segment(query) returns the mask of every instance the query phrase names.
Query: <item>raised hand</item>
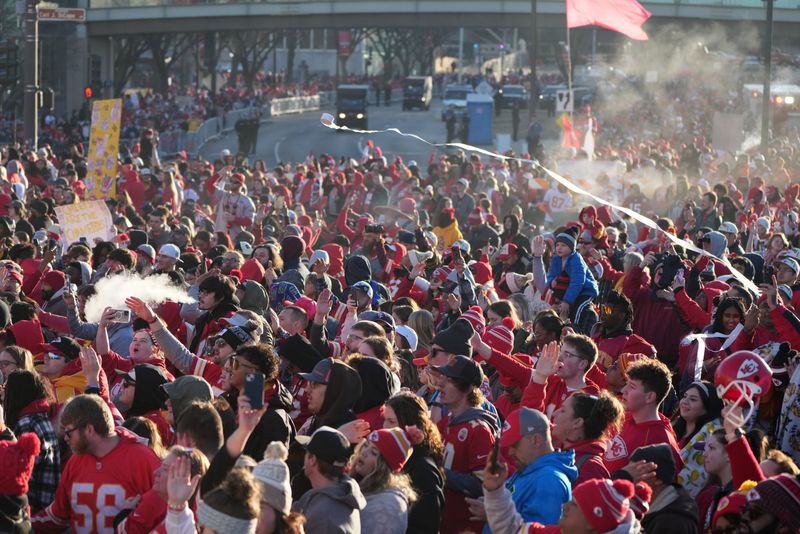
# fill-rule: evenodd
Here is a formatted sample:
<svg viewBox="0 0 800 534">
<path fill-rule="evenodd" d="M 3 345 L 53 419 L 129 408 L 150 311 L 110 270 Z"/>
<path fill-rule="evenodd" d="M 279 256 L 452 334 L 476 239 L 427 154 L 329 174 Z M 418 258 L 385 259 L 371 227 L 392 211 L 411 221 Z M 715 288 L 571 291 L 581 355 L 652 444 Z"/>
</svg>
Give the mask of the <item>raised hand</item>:
<svg viewBox="0 0 800 534">
<path fill-rule="evenodd" d="M 316 305 L 316 317 L 323 318 L 329 314 L 332 308 L 332 294 L 331 290 L 326 288 L 321 291 L 318 297 Z"/>
<path fill-rule="evenodd" d="M 352 444 L 358 444 L 370 433 L 370 426 L 368 422 L 359 419 L 355 419 L 339 427 L 338 429 L 348 440 Z"/>
<path fill-rule="evenodd" d="M 531 241 L 531 252 L 533 256 L 538 257 L 542 257 L 545 251 L 546 247 L 544 236 L 540 235 L 535 235 Z"/>
<path fill-rule="evenodd" d="M 200 475 L 191 476 L 191 463 L 190 459 L 181 455 L 177 455 L 174 462 L 170 466 L 168 472 L 167 483 L 168 505 L 175 510 L 184 507 L 196 489 L 200 479 Z"/>
<path fill-rule="evenodd" d="M 535 379 L 543 379 L 542 383 L 557 372 L 559 368 L 559 363 L 560 347 L 556 341 L 553 341 L 546 344 L 542 349 L 535 368 Z"/>
<path fill-rule="evenodd" d="M 252 409 L 249 398 L 241 392 L 238 399 L 238 424 L 240 428 L 250 433 L 255 429 L 267 409 L 268 405 L 266 403 L 259 409 Z"/>
<path fill-rule="evenodd" d="M 83 373 L 87 379 L 87 384 L 90 386 L 98 386 L 100 376 L 101 362 L 100 358 L 92 347 L 81 347 L 80 352 L 80 359 Z"/>
<path fill-rule="evenodd" d="M 156 320 L 156 315 L 152 308 L 145 302 L 137 297 L 131 297 L 125 298 L 125 304 L 140 318 L 150 323 Z"/>
</svg>

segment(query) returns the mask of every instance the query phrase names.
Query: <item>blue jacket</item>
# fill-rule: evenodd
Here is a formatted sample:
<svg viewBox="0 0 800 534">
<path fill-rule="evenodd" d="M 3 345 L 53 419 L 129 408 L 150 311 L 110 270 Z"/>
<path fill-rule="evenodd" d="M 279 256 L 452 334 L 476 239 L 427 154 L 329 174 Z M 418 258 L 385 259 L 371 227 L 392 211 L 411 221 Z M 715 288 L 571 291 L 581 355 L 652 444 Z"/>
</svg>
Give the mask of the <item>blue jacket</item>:
<svg viewBox="0 0 800 534">
<path fill-rule="evenodd" d="M 594 297 L 598 295 L 598 286 L 596 281 L 590 270 L 579 253 L 574 252 L 566 258 L 566 268 L 563 270 L 570 280 L 569 285 L 562 300 L 572 305 L 579 296 L 585 296 Z M 562 258 L 554 254 L 551 259 L 550 266 L 547 275 L 547 287 L 551 287 L 552 282 L 562 273 Z"/>
<path fill-rule="evenodd" d="M 521 516 L 525 523 L 536 522 L 546 525 L 552 525 L 557 524 L 561 516 L 563 504 L 571 499 L 572 483 L 577 479 L 578 473 L 574 460 L 574 450 L 563 452 L 555 452 L 544 455 L 533 462 L 520 471 L 515 472 L 506 482 L 506 488 L 510 491 L 516 510 Z M 487 523 L 483 532 L 487 534 L 491 532 Z"/>
</svg>

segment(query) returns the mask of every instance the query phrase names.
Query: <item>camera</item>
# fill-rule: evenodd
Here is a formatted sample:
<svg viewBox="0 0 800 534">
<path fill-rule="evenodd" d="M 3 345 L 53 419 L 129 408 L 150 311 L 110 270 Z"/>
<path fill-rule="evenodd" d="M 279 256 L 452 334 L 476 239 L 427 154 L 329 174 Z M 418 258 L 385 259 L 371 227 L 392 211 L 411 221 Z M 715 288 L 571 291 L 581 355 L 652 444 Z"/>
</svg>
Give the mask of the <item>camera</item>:
<svg viewBox="0 0 800 534">
<path fill-rule="evenodd" d="M 385 232 L 384 225 L 382 224 L 367 224 L 365 228 L 365 232 L 368 233 L 381 235 Z"/>
</svg>

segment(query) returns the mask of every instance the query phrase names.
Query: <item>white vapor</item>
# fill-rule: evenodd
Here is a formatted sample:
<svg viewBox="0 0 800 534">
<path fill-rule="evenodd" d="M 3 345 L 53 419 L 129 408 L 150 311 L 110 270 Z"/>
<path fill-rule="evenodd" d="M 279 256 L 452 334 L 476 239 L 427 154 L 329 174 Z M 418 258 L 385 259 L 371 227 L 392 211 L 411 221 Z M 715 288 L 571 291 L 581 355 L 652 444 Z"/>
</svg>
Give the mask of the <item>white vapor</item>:
<svg viewBox="0 0 800 534">
<path fill-rule="evenodd" d="M 125 299 L 132 296 L 139 298 L 153 306 L 160 304 L 168 300 L 180 303 L 190 303 L 195 301 L 186 291 L 173 285 L 168 275 L 164 274 L 149 276 L 145 278 L 132 274 L 121 274 L 103 278 L 94 285 L 98 293 L 86 302 L 85 313 L 88 322 L 98 322 L 105 308 L 109 307 L 121 309 L 127 309 L 124 303 Z"/>
</svg>

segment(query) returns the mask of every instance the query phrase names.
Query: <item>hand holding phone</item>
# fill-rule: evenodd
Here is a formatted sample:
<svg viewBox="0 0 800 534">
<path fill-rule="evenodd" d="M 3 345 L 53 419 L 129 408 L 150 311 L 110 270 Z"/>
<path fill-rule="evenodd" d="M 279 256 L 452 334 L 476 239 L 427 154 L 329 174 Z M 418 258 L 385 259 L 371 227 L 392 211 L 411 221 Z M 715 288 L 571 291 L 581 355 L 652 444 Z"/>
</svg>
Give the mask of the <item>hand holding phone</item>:
<svg viewBox="0 0 800 534">
<path fill-rule="evenodd" d="M 261 373 L 245 373 L 245 383 L 244 392 L 250 401 L 251 408 L 257 410 L 263 406 L 264 396 L 264 375 Z"/>
</svg>

